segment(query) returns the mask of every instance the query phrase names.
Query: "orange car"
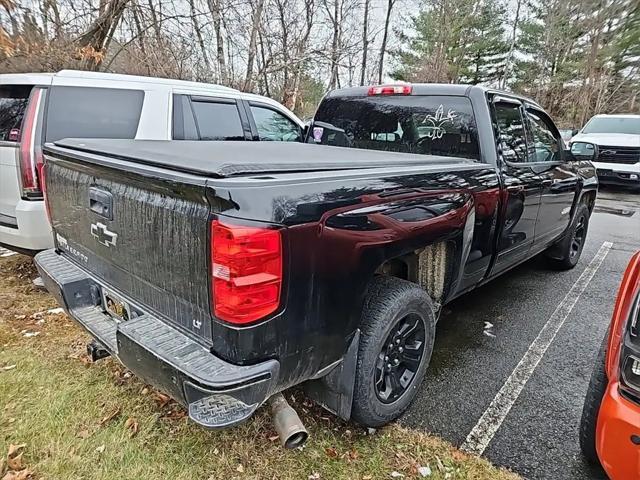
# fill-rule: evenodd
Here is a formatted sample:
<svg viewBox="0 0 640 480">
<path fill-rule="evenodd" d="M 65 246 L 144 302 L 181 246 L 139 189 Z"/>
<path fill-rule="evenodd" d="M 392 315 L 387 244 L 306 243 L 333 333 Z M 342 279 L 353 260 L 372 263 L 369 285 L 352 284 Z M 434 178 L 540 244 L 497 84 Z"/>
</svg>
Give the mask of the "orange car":
<svg viewBox="0 0 640 480">
<path fill-rule="evenodd" d="M 610 328 L 599 353 L 596 365 L 592 375 L 583 410 L 580 429 L 580 442 L 583 453 L 589 461 L 601 464 L 609 477 L 614 480 L 627 480 L 640 479 L 640 251 L 632 258 L 626 270 L 618 294 Z"/>
</svg>

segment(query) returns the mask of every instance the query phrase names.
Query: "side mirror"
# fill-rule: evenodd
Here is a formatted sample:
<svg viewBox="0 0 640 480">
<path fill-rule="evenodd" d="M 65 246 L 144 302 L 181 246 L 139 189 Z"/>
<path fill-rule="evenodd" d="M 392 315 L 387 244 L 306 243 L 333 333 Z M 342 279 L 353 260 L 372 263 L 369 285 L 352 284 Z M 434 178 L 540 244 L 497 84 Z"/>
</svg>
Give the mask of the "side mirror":
<svg viewBox="0 0 640 480">
<path fill-rule="evenodd" d="M 599 153 L 598 146 L 592 143 L 578 141 L 571 143 L 570 150 L 571 157 L 577 161 L 595 161 L 598 157 Z"/>
<path fill-rule="evenodd" d="M 337 146 L 351 146 L 351 142 L 344 129 L 339 128 L 329 123 L 316 121 L 310 123 L 306 138 L 306 143 L 312 143 Z"/>
</svg>

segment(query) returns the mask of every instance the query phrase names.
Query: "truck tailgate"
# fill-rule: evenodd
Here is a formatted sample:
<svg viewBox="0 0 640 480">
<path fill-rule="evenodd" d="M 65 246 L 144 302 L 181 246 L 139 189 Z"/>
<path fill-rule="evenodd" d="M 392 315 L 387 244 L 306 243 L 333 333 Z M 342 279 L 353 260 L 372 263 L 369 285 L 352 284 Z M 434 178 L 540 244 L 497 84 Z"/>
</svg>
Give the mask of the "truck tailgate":
<svg viewBox="0 0 640 480">
<path fill-rule="evenodd" d="M 56 246 L 65 256 L 100 280 L 115 297 L 140 309 L 148 311 L 193 333 L 210 344 L 212 338 L 207 254 L 209 205 L 204 197 L 204 180 L 194 176 L 172 174 L 164 177 L 132 168 L 123 169 L 81 161 L 48 152 L 46 158 L 46 191 Z"/>
</svg>

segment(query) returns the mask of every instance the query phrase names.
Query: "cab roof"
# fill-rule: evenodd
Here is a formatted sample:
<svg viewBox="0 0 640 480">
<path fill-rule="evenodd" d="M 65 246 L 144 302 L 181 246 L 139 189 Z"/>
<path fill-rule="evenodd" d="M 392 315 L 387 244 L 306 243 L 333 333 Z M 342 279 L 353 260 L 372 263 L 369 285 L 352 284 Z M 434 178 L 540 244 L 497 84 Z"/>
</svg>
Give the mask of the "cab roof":
<svg viewBox="0 0 640 480">
<path fill-rule="evenodd" d="M 453 84 L 439 83 L 418 83 L 396 82 L 391 82 L 383 85 L 410 85 L 412 89 L 410 95 L 418 96 L 421 95 L 439 95 L 462 96 L 469 96 L 471 91 L 475 89 L 488 93 L 503 95 L 519 99 L 538 106 L 537 102 L 529 98 L 515 93 L 480 85 Z M 368 96 L 370 86 L 357 86 L 332 90 L 324 98 L 347 97 L 359 97 Z"/>
</svg>

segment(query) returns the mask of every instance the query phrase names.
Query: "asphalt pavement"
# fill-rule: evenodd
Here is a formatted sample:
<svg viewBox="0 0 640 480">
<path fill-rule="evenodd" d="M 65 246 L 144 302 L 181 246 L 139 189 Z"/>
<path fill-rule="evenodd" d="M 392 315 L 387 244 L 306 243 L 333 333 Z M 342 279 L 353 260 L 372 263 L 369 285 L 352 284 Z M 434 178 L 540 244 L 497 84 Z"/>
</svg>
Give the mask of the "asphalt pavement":
<svg viewBox="0 0 640 480">
<path fill-rule="evenodd" d="M 596 355 L 608 327 L 618 286 L 629 258 L 640 249 L 640 194 L 621 190 L 607 189 L 600 192 L 590 223 L 587 240 L 579 263 L 572 271 L 560 272 L 549 270 L 543 258 L 537 257 L 448 305 L 440 318 L 432 361 L 420 394 L 400 423 L 434 433 L 465 449 L 481 453 L 494 464 L 507 467 L 529 479 L 606 479 L 602 471 L 585 463 L 579 453 L 578 428 L 584 399 Z M 475 436 L 480 431 L 481 442 Z"/>
</svg>

